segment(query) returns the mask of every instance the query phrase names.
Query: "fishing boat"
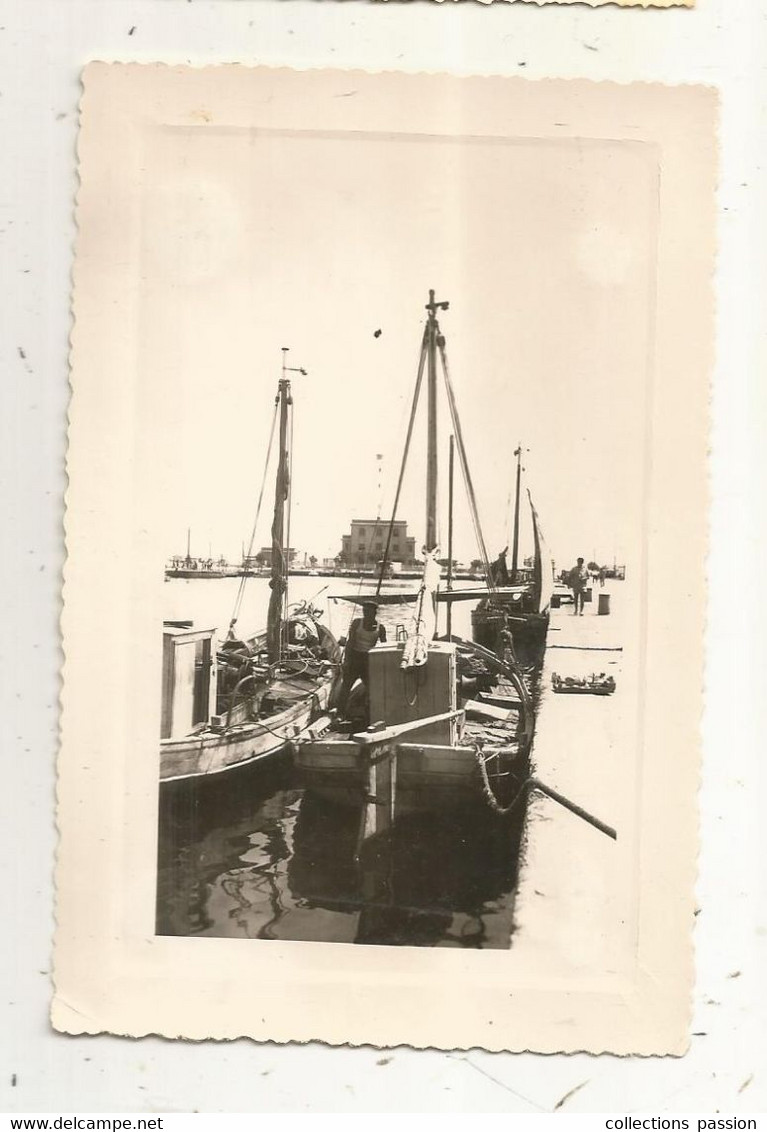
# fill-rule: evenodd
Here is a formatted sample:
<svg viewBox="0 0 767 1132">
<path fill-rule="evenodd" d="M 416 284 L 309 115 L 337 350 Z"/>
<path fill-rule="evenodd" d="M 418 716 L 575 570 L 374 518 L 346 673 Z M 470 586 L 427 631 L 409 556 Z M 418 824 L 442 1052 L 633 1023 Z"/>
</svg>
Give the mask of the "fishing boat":
<svg viewBox="0 0 767 1132">
<path fill-rule="evenodd" d="M 549 608 L 554 587 L 554 580 L 551 559 L 529 488 L 527 495 L 533 530 L 533 571 L 524 571 L 518 566 L 519 543 L 519 483 L 522 470 L 522 444 L 515 451 L 517 462 L 516 492 L 514 514 L 514 540 L 511 545 L 511 567 L 509 572 L 504 551 L 491 565 L 495 588 L 472 612 L 472 633 L 474 640 L 492 650 L 502 629 L 509 629 L 519 660 L 526 664 L 538 664 L 542 663 L 549 626 Z"/>
<path fill-rule="evenodd" d="M 457 602 L 474 602 L 475 606 L 471 613 L 473 641 L 496 652 L 504 639 L 509 637 L 517 659 L 526 671 L 541 670 L 549 623 L 549 610 L 554 589 L 553 569 L 538 515 L 527 488 L 533 539 L 532 567 L 519 567 L 520 501 L 521 461 L 522 449 L 521 444 L 514 452 L 517 462 L 515 503 L 513 521 L 512 563 L 510 571 L 506 562 L 507 548 L 490 564 L 485 559 L 485 583 L 480 585 L 454 589 L 451 583 L 451 562 L 448 566 L 448 589 L 438 594 L 437 600 L 451 605 Z"/>
<path fill-rule="evenodd" d="M 552 563 L 532 496 L 527 488 L 533 539 L 532 569 L 519 567 L 521 462 L 523 449 L 520 443 L 514 453 L 516 460 L 516 479 L 511 568 L 506 565 L 506 549 L 489 565 L 494 589 L 477 604 L 471 615 L 473 639 L 488 648 L 495 648 L 502 632 L 509 631 L 518 658 L 525 667 L 536 667 L 542 663 L 549 623 L 549 609 L 554 586 Z M 467 590 L 461 594 L 455 593 L 452 600 L 469 600 L 477 596 L 477 590 Z"/>
<path fill-rule="evenodd" d="M 279 445 L 272 526 L 271 589 L 266 629 L 242 640 L 235 632 L 248 577 L 242 575 L 226 637 L 218 648 L 215 629 L 198 629 L 189 622 L 165 622 L 163 637 L 163 683 L 160 750 L 160 782 L 209 777 L 282 753 L 291 740 L 305 733 L 330 706 L 339 675 L 340 648 L 321 618 L 321 610 L 309 602 L 289 603 L 288 557 L 291 493 L 289 438 L 292 434 L 292 399 L 290 373 L 306 371 L 287 366 L 287 350 L 283 350 L 282 373 L 278 386 L 264 472 L 251 539 L 251 553 L 256 534 L 276 428 L 279 420 Z"/>
<path fill-rule="evenodd" d="M 501 640 L 495 652 L 452 633 L 451 597 L 453 546 L 453 452 L 457 449 L 475 535 L 488 583 L 480 593 L 492 592 L 493 585 L 442 334 L 436 312 L 448 309 L 447 302 L 437 302 L 431 291 L 402 461 L 376 594 L 337 595 L 352 604 L 409 605 L 413 616 L 394 641 L 375 645 L 368 653 L 364 710 L 350 722 L 328 716 L 326 733 L 293 742 L 294 761 L 304 788 L 340 805 L 362 807 L 361 842 L 389 829 L 399 814 L 479 804 L 502 814 L 526 777 L 533 726 L 532 700 L 509 642 Z M 416 592 L 381 592 L 423 380 L 427 373 L 426 536 L 421 584 Z M 448 556 L 448 589 L 442 593 L 437 541 L 437 412 L 438 368 L 442 372 L 452 426 L 449 491 Z M 438 634 L 439 597 L 448 599 L 445 632 Z"/>
<path fill-rule="evenodd" d="M 175 556 L 165 570 L 166 579 L 210 579 L 226 577 L 231 572 L 222 557 L 215 561 L 210 553 L 208 558 L 192 556 L 191 551 L 191 529 L 187 528 L 187 545 L 185 557 Z"/>
</svg>

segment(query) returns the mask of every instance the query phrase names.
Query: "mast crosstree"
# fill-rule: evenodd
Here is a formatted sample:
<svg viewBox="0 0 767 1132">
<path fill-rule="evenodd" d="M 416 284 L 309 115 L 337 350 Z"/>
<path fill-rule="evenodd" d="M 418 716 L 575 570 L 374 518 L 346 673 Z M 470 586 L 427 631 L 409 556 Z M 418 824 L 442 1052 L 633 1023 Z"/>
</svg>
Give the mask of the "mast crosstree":
<svg viewBox="0 0 767 1132">
<path fill-rule="evenodd" d="M 481 528 L 476 498 L 467 459 L 457 407 L 448 367 L 445 338 L 441 333 L 436 312 L 449 309 L 449 302 L 435 299 L 435 292 L 432 288 L 429 292 L 429 302 L 425 305 L 428 315 L 424 328 L 415 387 L 403 454 L 383 558 L 381 562 L 376 595 L 380 595 L 392 537 L 424 373 L 427 377 L 428 394 L 426 508 L 425 550 L 428 555 L 438 547 L 437 528 L 438 445 L 437 436 L 437 378 L 438 364 L 442 372 L 456 449 L 468 499 L 471 518 L 489 589 L 494 589 L 486 547 Z"/>
</svg>

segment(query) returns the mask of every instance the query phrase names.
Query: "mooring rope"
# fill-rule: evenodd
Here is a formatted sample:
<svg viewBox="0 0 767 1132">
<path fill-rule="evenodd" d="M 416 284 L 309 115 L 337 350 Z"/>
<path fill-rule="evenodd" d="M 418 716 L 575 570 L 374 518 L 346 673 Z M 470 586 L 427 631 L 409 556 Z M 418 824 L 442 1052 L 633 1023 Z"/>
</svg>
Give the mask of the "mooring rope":
<svg viewBox="0 0 767 1132">
<path fill-rule="evenodd" d="M 495 795 L 488 776 L 486 761 L 482 747 L 477 744 L 474 748 L 474 755 L 480 771 L 485 798 L 493 811 L 500 816 L 508 816 L 528 793 L 535 790 L 547 796 L 612 839 L 617 841 L 617 831 L 609 826 L 572 801 L 534 777 L 530 777 L 524 782 L 515 796 L 507 806 L 502 806 Z"/>
<path fill-rule="evenodd" d="M 506 816 L 511 813 L 527 793 L 528 787 L 527 780 L 523 785 L 510 803 L 506 807 L 500 804 L 492 788 L 487 771 L 486 759 L 482 747 L 477 744 L 474 748 L 474 756 L 480 771 L 483 791 L 486 800 L 494 812 L 500 816 Z"/>
</svg>

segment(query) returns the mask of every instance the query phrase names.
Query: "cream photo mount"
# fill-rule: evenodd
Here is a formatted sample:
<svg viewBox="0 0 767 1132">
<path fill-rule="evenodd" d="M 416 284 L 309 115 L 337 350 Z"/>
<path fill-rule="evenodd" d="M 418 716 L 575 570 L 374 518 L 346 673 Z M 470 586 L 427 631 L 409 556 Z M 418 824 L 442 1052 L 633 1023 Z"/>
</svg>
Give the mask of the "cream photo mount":
<svg viewBox="0 0 767 1132">
<path fill-rule="evenodd" d="M 551 1052 L 681 1055 L 687 1047 L 693 976 L 693 940 L 706 553 L 708 406 L 714 342 L 712 277 L 715 251 L 716 94 L 706 87 L 438 75 L 94 63 L 84 69 L 74 276 L 63 633 L 62 741 L 59 762 L 54 1027 L 62 1032 L 272 1041 Z M 643 211 L 632 234 L 647 285 L 628 317 L 646 348 L 638 400 L 635 542 L 638 583 L 625 681 L 632 690 L 617 744 L 627 777 L 613 776 L 604 796 L 621 818 L 618 841 L 593 849 L 579 828 L 562 852 L 560 879 L 545 847 L 534 844 L 523 870 L 540 867 L 578 898 L 558 905 L 567 915 L 538 913 L 508 951 L 372 946 L 300 941 L 156 936 L 155 927 L 160 696 L 164 500 L 161 487 L 171 459 L 156 428 L 158 397 L 179 395 L 171 365 L 158 394 L 159 354 L 172 347 L 158 303 L 205 304 L 207 288 L 236 287 L 254 271 L 271 280 L 270 260 L 238 266 L 236 249 L 252 238 L 250 214 L 237 207 L 246 157 L 268 142 L 270 159 L 279 159 L 281 140 L 312 139 L 312 165 L 284 208 L 311 209 L 311 175 L 337 176 L 339 209 L 365 206 L 345 203 L 337 146 L 372 139 L 417 150 L 447 142 L 460 148 L 455 183 L 445 186 L 453 209 L 470 207 L 470 151 L 494 168 L 503 147 L 523 147 L 526 163 L 564 152 L 607 210 L 634 184 Z M 201 207 L 175 229 L 157 224 L 175 198 L 161 192 L 199 142 L 216 139 Z M 599 885 L 567 874 L 570 859 L 594 862 Z M 540 310 L 540 335 L 549 335 L 554 302 Z M 593 272 L 617 245 L 597 242 Z M 458 223 L 444 235 L 464 255 Z M 339 244 L 338 260 L 354 258 L 356 246 Z M 183 413 L 194 420 L 194 380 Z M 282 205 L 270 196 L 263 204 L 277 216 Z M 564 453 L 563 478 L 572 474 L 572 456 Z"/>
</svg>

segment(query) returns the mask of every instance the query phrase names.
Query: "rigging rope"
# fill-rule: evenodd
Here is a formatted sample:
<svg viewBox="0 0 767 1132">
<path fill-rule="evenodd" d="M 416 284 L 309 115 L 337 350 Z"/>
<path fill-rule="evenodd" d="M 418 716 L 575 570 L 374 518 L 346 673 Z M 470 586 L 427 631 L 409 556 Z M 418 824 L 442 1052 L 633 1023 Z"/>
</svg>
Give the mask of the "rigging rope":
<svg viewBox="0 0 767 1132">
<path fill-rule="evenodd" d="M 248 546 L 247 562 L 251 559 L 257 531 L 257 527 L 264 493 L 268 468 L 272 450 L 279 402 L 279 397 L 276 397 L 270 432 L 266 460 L 257 505 L 256 513 Z M 239 617 L 247 579 L 247 567 L 243 563 L 243 572 L 235 599 L 227 639 L 234 639 L 234 627 Z"/>
<path fill-rule="evenodd" d="M 415 387 L 403 454 L 391 517 L 388 528 L 386 545 L 383 556 L 376 591 L 376 596 L 380 594 L 382 586 L 386 565 L 389 559 L 389 554 L 396 517 L 415 420 L 427 354 L 428 322 L 424 329 Z"/>
<path fill-rule="evenodd" d="M 459 455 L 460 462 L 478 547 L 484 566 L 488 588 L 492 591 L 496 588 L 491 574 L 490 563 L 481 527 L 476 497 L 465 451 L 460 420 L 449 371 L 444 341 L 441 335 L 438 339 L 438 345 L 447 394 L 449 407 Z"/>
<path fill-rule="evenodd" d="M 507 548 L 510 542 L 511 528 L 512 500 L 512 485 L 514 481 L 514 476 L 513 459 L 511 473 L 509 480 L 509 488 L 507 498 L 507 502 L 505 510 L 504 544 Z"/>
</svg>

